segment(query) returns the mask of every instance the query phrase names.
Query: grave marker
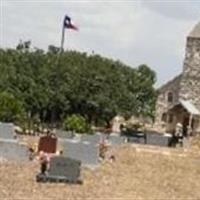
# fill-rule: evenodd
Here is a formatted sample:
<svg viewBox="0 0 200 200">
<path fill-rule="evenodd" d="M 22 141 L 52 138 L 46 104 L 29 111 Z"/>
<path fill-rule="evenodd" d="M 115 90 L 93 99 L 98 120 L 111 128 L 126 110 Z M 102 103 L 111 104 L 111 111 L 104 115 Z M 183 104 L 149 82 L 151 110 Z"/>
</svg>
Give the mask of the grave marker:
<svg viewBox="0 0 200 200">
<path fill-rule="evenodd" d="M 108 138 L 108 141 L 113 145 L 120 145 L 124 143 L 125 139 L 125 137 L 118 136 L 112 135 L 111 134 Z"/>
<path fill-rule="evenodd" d="M 2 141 L 0 141 L 0 157 L 6 159 L 4 160 L 15 161 L 13 162 L 20 161 L 28 161 L 28 151 L 27 147 L 22 145 L 18 144 L 18 142 L 13 140 L 13 141 L 8 142 Z"/>
<path fill-rule="evenodd" d="M 0 138 L 5 139 L 14 139 L 14 125 L 11 123 L 0 123 Z"/>
<path fill-rule="evenodd" d="M 61 138 L 65 138 L 68 139 L 66 138 L 71 139 L 74 137 L 74 133 L 69 131 L 59 130 L 61 129 L 56 129 L 55 133 L 57 137 Z"/>
<path fill-rule="evenodd" d="M 165 147 L 169 146 L 171 139 L 171 137 L 167 137 L 161 134 L 147 133 L 146 136 L 146 144 L 161 146 L 165 146 Z"/>
<path fill-rule="evenodd" d="M 40 138 L 38 148 L 38 152 L 42 151 L 48 153 L 56 153 L 57 145 L 57 138 L 52 136 L 44 136 Z"/>
<path fill-rule="evenodd" d="M 46 175 L 40 174 L 39 173 L 36 177 L 36 180 L 40 182 L 40 181 L 45 182 L 47 181 L 52 182 L 62 182 L 77 183 L 81 183 L 80 176 L 80 170 L 81 162 L 78 160 L 73 159 L 68 157 L 60 156 L 56 156 L 52 158 L 50 162 L 50 167 Z"/>
<path fill-rule="evenodd" d="M 88 143 L 88 144 L 81 142 L 73 143 L 72 141 L 68 140 L 60 140 L 59 142 L 62 147 L 63 152 L 63 156 L 64 155 L 68 157 L 75 158 L 73 159 L 79 160 L 84 164 L 94 165 L 98 164 L 98 153 L 99 155 L 97 144 L 95 143 Z"/>
</svg>

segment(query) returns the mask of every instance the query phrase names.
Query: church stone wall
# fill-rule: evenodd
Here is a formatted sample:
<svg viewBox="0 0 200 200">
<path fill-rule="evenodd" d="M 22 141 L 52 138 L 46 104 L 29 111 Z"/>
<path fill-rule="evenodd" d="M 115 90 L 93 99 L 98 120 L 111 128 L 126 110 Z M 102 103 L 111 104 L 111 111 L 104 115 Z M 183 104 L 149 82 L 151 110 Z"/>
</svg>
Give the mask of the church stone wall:
<svg viewBox="0 0 200 200">
<path fill-rule="evenodd" d="M 159 92 L 156 104 L 156 110 L 155 117 L 156 115 L 155 122 L 155 127 L 160 128 L 158 129 L 162 128 L 162 123 L 163 125 L 162 118 L 163 114 L 167 112 L 172 106 L 177 104 L 178 103 L 179 93 L 181 77 L 183 77 L 180 75 L 176 77 L 171 81 L 167 83 L 167 84 L 160 88 L 158 92 Z M 173 100 L 172 102 L 168 102 L 168 94 L 171 93 L 173 94 Z"/>
<path fill-rule="evenodd" d="M 191 100 L 194 105 L 200 110 L 200 38 L 196 38 L 188 37 L 187 42 L 185 59 L 184 64 L 182 79 L 180 85 L 180 91 L 179 95 L 180 99 Z"/>
<path fill-rule="evenodd" d="M 187 38 L 185 58 L 183 66 L 183 70 L 182 74 L 177 77 L 160 88 L 156 106 L 156 111 L 155 128 L 163 127 L 164 131 L 173 130 L 177 121 L 183 123 L 189 113 L 180 112 L 176 110 L 172 112 L 171 108 L 178 103 L 180 99 L 188 100 L 195 105 L 198 110 L 200 110 L 200 21 L 194 28 Z M 194 128 L 197 133 L 198 126 L 200 128 L 200 116 L 194 116 Z M 176 120 L 165 119 L 166 124 L 162 121 L 162 117 L 164 113 L 168 113 L 167 117 L 174 115 Z M 167 95 L 169 92 L 173 92 L 173 102 L 171 103 L 167 100 Z M 163 125 L 163 124 L 167 125 L 164 128 Z"/>
</svg>

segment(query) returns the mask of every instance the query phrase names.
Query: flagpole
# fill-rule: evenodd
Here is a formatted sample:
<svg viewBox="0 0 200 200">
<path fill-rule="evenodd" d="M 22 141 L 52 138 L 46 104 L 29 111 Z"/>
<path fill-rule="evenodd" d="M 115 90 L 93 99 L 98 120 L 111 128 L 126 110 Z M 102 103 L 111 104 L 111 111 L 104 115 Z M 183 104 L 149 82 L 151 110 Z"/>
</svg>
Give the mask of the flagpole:
<svg viewBox="0 0 200 200">
<path fill-rule="evenodd" d="M 61 43 L 61 47 L 60 48 L 61 52 L 62 52 L 64 48 L 65 34 L 65 29 L 64 24 L 63 22 L 62 30 Z"/>
<path fill-rule="evenodd" d="M 55 62 L 58 70 L 59 67 L 60 59 L 60 58 L 64 50 L 65 33 L 65 29 L 64 22 L 63 20 L 62 29 L 61 42 L 60 47 L 60 51 L 59 51 Z M 54 126 L 53 124 L 55 119 L 55 108 L 53 108 L 51 114 L 51 128 L 55 127 Z M 56 80 L 57 78 L 56 82 L 59 78 L 59 73 L 57 69 L 56 74 Z M 58 96 L 58 90 L 56 90 L 55 95 L 56 96 Z"/>
<path fill-rule="evenodd" d="M 64 51 L 65 34 L 65 28 L 70 28 L 76 30 L 78 30 L 78 28 L 71 23 L 71 18 L 66 15 L 63 22 L 62 27 L 61 43 L 60 47 L 60 51 L 58 53 L 56 61 L 56 65 L 59 66 L 56 68 L 59 68 L 60 60 L 62 58 L 60 58 L 62 54 Z M 51 113 L 51 123 L 52 125 L 55 117 L 55 109 L 53 109 Z M 59 80 L 59 76 L 60 76 L 58 69 L 56 72 L 57 72 L 56 75 L 56 79 Z M 57 96 L 58 90 L 56 90 L 56 98 Z"/>
</svg>

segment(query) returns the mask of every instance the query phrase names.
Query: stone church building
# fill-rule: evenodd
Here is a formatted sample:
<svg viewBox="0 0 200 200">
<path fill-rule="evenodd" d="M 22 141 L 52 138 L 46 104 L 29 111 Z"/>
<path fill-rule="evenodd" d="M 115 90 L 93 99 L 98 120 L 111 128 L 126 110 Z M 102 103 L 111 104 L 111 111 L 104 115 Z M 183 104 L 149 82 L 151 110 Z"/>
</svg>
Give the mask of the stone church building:
<svg viewBox="0 0 200 200">
<path fill-rule="evenodd" d="M 181 123 L 183 127 L 183 134 L 187 134 L 187 129 L 191 130 L 193 134 L 200 132 L 200 21 L 190 33 L 187 38 L 186 44 L 186 48 L 185 57 L 183 65 L 183 70 L 181 74 L 177 76 L 172 80 L 168 82 L 162 86 L 158 89 L 158 97 L 156 105 L 156 111 L 155 126 L 164 132 L 173 133 L 175 130 L 177 123 Z"/>
</svg>

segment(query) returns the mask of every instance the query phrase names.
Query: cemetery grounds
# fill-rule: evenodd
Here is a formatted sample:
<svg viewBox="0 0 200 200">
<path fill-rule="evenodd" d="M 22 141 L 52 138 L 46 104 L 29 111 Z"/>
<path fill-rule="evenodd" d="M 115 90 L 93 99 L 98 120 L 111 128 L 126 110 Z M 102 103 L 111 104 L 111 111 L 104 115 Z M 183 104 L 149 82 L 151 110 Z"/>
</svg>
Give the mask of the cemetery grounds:
<svg viewBox="0 0 200 200">
<path fill-rule="evenodd" d="M 116 159 L 113 163 L 108 160 L 103 161 L 102 164 L 95 168 L 90 168 L 83 166 L 81 174 L 83 184 L 81 185 L 61 183 L 37 183 L 34 178 L 39 171 L 39 164 L 37 161 L 17 163 L 13 162 L 1 162 L 0 167 L 0 199 L 71 199 L 200 199 L 200 155 L 198 147 L 199 144 L 195 143 L 195 148 L 191 148 L 190 150 L 176 149 L 172 149 L 161 147 L 146 146 L 137 144 L 124 144 L 119 146 L 111 147 L 110 151 L 115 155 Z"/>
</svg>

